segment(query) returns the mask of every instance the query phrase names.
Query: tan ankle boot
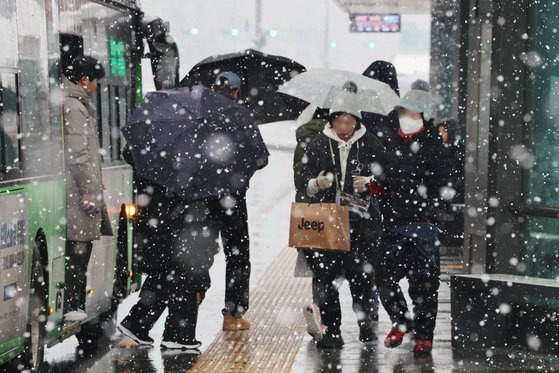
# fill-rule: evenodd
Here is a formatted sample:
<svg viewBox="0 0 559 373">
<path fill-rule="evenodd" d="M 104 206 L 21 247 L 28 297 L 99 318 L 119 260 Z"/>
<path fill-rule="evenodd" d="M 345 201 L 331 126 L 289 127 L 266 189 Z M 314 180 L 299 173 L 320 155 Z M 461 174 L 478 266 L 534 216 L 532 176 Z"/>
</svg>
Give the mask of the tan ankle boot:
<svg viewBox="0 0 559 373">
<path fill-rule="evenodd" d="M 222 313 L 224 317 L 223 326 L 223 330 L 230 331 L 235 331 L 246 330 L 250 329 L 251 326 L 250 322 L 243 318 L 242 317 L 238 319 L 234 317 L 231 313 L 227 312 Z"/>
<path fill-rule="evenodd" d="M 196 298 L 197 306 L 199 307 L 204 299 L 205 298 L 204 294 L 200 292 L 196 292 Z"/>
</svg>

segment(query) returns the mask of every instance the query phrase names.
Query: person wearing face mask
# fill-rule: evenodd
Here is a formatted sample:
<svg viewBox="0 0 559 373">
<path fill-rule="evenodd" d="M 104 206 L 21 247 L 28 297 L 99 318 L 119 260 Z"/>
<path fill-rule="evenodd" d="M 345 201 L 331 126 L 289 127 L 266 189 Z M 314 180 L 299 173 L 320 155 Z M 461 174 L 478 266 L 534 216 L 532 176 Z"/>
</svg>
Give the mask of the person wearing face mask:
<svg viewBox="0 0 559 373">
<path fill-rule="evenodd" d="M 435 224 L 437 216 L 453 197 L 453 191 L 457 178 L 457 173 L 448 149 L 443 143 L 431 117 L 432 98 L 429 83 L 418 79 L 412 85 L 411 90 L 402 98 L 398 108 L 399 124 L 397 141 L 392 141 L 386 152 L 391 163 L 385 168 L 384 191 L 389 202 L 383 210 L 383 222 L 384 228 L 382 257 L 377 261 L 376 280 L 382 302 L 394 325 L 384 342 L 386 347 L 393 348 L 400 345 L 406 333 L 414 331 L 415 345 L 414 352 L 418 354 L 431 353 L 437 311 L 440 268 L 439 242 L 438 237 L 441 231 Z M 409 280 L 409 294 L 414 304 L 414 316 L 412 321 L 401 289 L 398 282 L 405 277 Z"/>
<path fill-rule="evenodd" d="M 314 307 L 306 307 L 305 314 L 310 329 L 317 331 L 313 334 L 319 348 L 340 348 L 344 343 L 340 332 L 341 314 L 338 291 L 340 279 L 344 278 L 348 280 L 353 299 L 353 308 L 357 315 L 360 331 L 359 339 L 363 342 L 373 341 L 374 336 L 371 315 L 377 310 L 371 293 L 373 278 L 373 262 L 382 232 L 382 224 L 380 212 L 375 196 L 381 188 L 383 158 L 385 150 L 379 140 L 361 125 L 361 114 L 359 110 L 355 83 L 347 82 L 344 90 L 336 96 L 330 109 L 329 120 L 322 133 L 316 136 L 306 147 L 305 156 L 306 160 L 302 172 L 306 192 L 310 203 L 338 203 L 348 206 L 350 212 L 351 252 L 340 252 L 304 250 L 305 257 L 313 275 L 313 288 L 316 294 Z M 366 207 L 356 208 L 352 201 L 362 201 Z M 319 313 L 320 318 L 314 317 L 312 309 Z"/>
</svg>

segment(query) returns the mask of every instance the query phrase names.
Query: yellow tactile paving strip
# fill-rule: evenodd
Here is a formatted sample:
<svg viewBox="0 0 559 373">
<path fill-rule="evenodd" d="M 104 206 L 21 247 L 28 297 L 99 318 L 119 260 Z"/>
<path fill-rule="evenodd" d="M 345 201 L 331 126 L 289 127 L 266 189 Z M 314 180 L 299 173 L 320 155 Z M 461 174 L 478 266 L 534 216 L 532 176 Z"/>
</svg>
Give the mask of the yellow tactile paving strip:
<svg viewBox="0 0 559 373">
<path fill-rule="evenodd" d="M 251 290 L 251 306 L 245 317 L 252 322 L 252 330 L 240 332 L 221 332 L 189 372 L 289 372 L 303 340 L 305 333 L 305 323 L 302 311 L 303 306 L 311 300 L 311 278 L 293 278 L 293 271 L 297 255 L 296 250 L 287 247 L 270 266 L 256 287 Z"/>
</svg>

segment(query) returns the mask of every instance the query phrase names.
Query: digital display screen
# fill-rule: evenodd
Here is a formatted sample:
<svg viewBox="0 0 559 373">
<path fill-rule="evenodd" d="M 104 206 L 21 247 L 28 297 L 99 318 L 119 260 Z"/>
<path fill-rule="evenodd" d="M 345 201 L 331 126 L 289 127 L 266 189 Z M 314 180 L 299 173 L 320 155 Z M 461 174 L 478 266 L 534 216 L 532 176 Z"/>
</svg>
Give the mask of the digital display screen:
<svg viewBox="0 0 559 373">
<path fill-rule="evenodd" d="M 350 32 L 400 32 L 400 27 L 401 21 L 400 14 L 350 14 Z"/>
</svg>

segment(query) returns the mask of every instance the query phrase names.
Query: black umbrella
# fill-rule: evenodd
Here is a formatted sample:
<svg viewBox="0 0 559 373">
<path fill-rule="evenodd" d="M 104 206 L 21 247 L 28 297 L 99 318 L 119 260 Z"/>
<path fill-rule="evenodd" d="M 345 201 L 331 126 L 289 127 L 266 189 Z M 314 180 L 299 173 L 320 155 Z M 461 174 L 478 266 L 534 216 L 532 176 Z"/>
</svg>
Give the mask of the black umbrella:
<svg viewBox="0 0 559 373">
<path fill-rule="evenodd" d="M 238 75 L 241 79 L 241 83 L 239 99 L 250 109 L 255 112 L 258 119 L 263 123 L 292 119 L 296 119 L 308 104 L 301 100 L 277 92 L 279 87 L 294 76 L 306 70 L 304 66 L 290 59 L 284 57 L 267 54 L 251 49 L 240 52 L 215 56 L 204 59 L 191 69 L 181 82 L 181 86 L 200 84 L 210 87 L 215 84 L 217 76 L 222 72 L 229 71 Z"/>
<path fill-rule="evenodd" d="M 194 200 L 223 194 L 244 192 L 248 186 L 249 181 L 255 172 L 267 164 L 269 154 L 254 120 L 253 113 L 222 95 L 215 93 L 202 85 L 179 88 L 148 93 L 140 105 L 133 112 L 128 123 L 122 131 L 129 145 L 137 175 L 171 190 L 187 200 Z"/>
</svg>

